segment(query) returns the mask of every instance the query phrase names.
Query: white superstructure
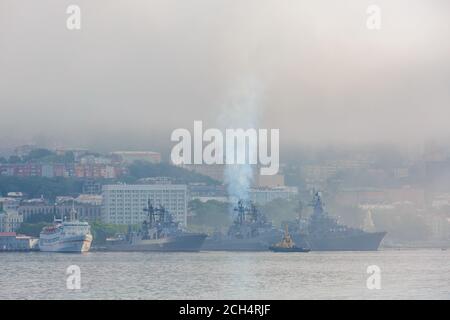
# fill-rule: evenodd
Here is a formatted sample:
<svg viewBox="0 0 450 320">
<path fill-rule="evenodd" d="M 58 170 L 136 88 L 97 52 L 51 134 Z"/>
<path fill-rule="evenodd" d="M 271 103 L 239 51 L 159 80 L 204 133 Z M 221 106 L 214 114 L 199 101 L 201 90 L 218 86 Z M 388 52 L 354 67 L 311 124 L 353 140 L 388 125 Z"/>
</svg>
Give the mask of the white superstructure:
<svg viewBox="0 0 450 320">
<path fill-rule="evenodd" d="M 106 223 L 115 224 L 128 224 L 126 225 L 140 224 L 146 218 L 146 214 L 142 209 L 146 207 L 149 200 L 154 205 L 162 205 L 173 215 L 174 220 L 186 226 L 187 212 L 187 186 L 175 184 L 141 184 L 137 185 L 117 184 L 115 185 L 104 185 L 102 191 L 103 198 L 102 211 L 102 221 Z"/>
<path fill-rule="evenodd" d="M 68 221 L 64 221 L 60 219 L 55 219 L 53 225 L 43 228 L 40 234 L 39 243 L 39 248 L 41 251 L 52 252 L 85 252 L 89 251 L 93 238 L 90 231 L 90 227 L 88 223 L 79 221 L 74 219 L 75 215 L 75 212 L 71 212 L 71 219 Z"/>
</svg>

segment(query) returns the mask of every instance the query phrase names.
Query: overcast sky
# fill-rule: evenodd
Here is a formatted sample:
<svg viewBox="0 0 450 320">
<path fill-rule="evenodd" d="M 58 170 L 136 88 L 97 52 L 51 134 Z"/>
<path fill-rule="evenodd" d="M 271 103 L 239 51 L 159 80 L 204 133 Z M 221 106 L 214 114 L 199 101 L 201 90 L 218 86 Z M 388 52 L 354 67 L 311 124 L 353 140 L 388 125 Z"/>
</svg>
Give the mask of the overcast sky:
<svg viewBox="0 0 450 320">
<path fill-rule="evenodd" d="M 0 0 L 0 146 L 5 147 L 31 142 L 53 146 L 59 145 L 119 149 L 141 149 L 170 144 L 170 133 L 177 127 L 193 128 L 193 120 L 203 120 L 206 126 L 221 126 L 227 117 L 226 126 L 239 125 L 237 112 L 247 113 L 243 117 L 263 128 L 279 128 L 283 144 L 400 142 L 419 143 L 430 137 L 450 137 L 450 2 L 446 0 L 352 0 L 346 1 L 302 0 L 72 0 Z M 66 8 L 70 3 L 81 6 L 81 31 L 66 30 Z M 381 31 L 368 30 L 366 9 L 369 4 L 377 4 L 381 9 Z M 254 105 L 240 109 L 239 104 L 251 101 Z"/>
</svg>

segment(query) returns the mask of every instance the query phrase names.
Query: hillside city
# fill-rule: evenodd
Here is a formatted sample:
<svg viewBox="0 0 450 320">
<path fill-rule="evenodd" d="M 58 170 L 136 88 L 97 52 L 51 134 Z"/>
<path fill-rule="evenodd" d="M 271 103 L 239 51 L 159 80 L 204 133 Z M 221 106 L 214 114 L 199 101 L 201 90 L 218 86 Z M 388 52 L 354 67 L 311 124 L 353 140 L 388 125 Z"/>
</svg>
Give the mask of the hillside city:
<svg viewBox="0 0 450 320">
<path fill-rule="evenodd" d="M 210 233 L 216 230 L 224 230 L 231 224 L 236 195 L 230 193 L 229 182 L 224 175 L 226 165 L 191 165 L 175 166 L 164 160 L 162 154 L 156 151 L 118 151 L 102 153 L 80 148 L 61 148 L 52 150 L 33 145 L 26 145 L 15 148 L 14 153 L 0 157 L 0 236 L 20 236 L 29 241 L 38 236 L 43 226 L 50 224 L 54 218 L 66 215 L 74 208 L 81 219 L 91 223 L 95 241 L 99 243 L 118 232 L 125 232 L 127 226 L 140 224 L 145 217 L 144 207 L 148 199 L 156 204 L 161 204 L 170 211 L 185 229 Z M 423 152 L 410 155 L 388 149 L 375 152 L 354 152 L 348 153 L 329 150 L 314 157 L 303 157 L 282 164 L 279 174 L 271 176 L 260 176 L 255 169 L 248 196 L 277 227 L 286 222 L 308 216 L 312 210 L 309 205 L 313 191 L 321 191 L 325 200 L 326 210 L 344 224 L 370 231 L 388 231 L 382 246 L 389 247 L 423 247 L 446 246 L 450 241 L 450 161 L 443 147 L 430 143 Z"/>
</svg>

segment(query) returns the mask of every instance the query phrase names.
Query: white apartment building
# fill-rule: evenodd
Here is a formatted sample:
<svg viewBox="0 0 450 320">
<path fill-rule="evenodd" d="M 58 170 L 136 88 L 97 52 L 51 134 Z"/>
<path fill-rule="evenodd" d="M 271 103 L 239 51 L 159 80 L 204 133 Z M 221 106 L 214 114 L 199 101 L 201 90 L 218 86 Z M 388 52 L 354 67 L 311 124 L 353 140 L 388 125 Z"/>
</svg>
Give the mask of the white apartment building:
<svg viewBox="0 0 450 320">
<path fill-rule="evenodd" d="M 102 199 L 102 219 L 105 223 L 116 224 L 140 224 L 145 218 L 147 213 L 142 210 L 147 207 L 147 202 L 149 199 L 154 206 L 161 204 L 172 214 L 175 220 L 186 226 L 187 220 L 187 185 L 163 184 L 147 184 L 137 185 L 117 184 L 115 185 L 104 185 L 102 188 L 103 201 Z"/>
</svg>

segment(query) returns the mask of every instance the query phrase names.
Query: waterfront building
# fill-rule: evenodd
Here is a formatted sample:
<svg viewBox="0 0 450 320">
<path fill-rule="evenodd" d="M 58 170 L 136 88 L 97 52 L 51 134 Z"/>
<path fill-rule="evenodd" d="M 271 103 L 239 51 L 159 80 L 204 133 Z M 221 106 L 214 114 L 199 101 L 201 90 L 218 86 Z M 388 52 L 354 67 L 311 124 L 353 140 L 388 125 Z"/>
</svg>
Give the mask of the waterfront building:
<svg viewBox="0 0 450 320">
<path fill-rule="evenodd" d="M 101 205 L 102 199 L 101 195 L 80 195 L 79 197 L 75 198 L 67 196 L 57 197 L 55 203 L 51 203 L 44 199 L 31 199 L 22 201 L 17 211 L 23 216 L 24 221 L 28 221 L 32 216 L 40 214 L 43 215 L 52 215 L 56 217 L 68 216 L 72 208 L 72 202 L 77 215 L 77 219 L 84 221 L 101 221 Z"/>
<path fill-rule="evenodd" d="M 0 197 L 0 213 L 2 209 L 5 210 L 17 210 L 20 204 L 20 199 L 14 198 L 15 197 L 11 197 L 7 196 L 9 197 Z"/>
<path fill-rule="evenodd" d="M 16 211 L 4 211 L 0 213 L 0 232 L 15 232 L 20 226 L 23 222 L 23 216 Z"/>
<path fill-rule="evenodd" d="M 143 210 L 147 205 L 149 199 L 153 205 L 163 205 L 174 217 L 179 222 L 183 225 L 186 225 L 187 217 L 187 186 L 176 184 L 143 184 L 137 185 L 118 184 L 114 185 L 104 185 L 102 189 L 103 200 L 102 207 L 102 219 L 105 223 L 118 224 L 128 224 L 126 225 L 140 224 L 147 217 Z"/>
<path fill-rule="evenodd" d="M 33 237 L 22 235 L 18 235 L 14 232 L 0 232 L 0 251 L 27 251 L 32 250 L 36 248 L 38 243 L 38 239 Z"/>
<path fill-rule="evenodd" d="M 71 211 L 75 209 L 77 216 L 76 218 L 82 221 L 100 221 L 102 217 L 102 195 L 87 195 L 83 194 L 75 198 L 69 198 L 57 200 L 56 207 L 56 213 L 57 217 L 65 216 L 69 216 Z"/>
<path fill-rule="evenodd" d="M 22 200 L 17 210 L 23 217 L 23 221 L 28 221 L 29 218 L 34 215 L 41 214 L 54 214 L 54 206 L 49 204 L 45 199 L 41 198 L 36 198 L 38 199 L 32 199 Z"/>
<path fill-rule="evenodd" d="M 91 195 L 97 194 L 101 194 L 101 190 L 102 186 L 100 182 L 96 181 L 93 179 L 89 179 L 85 181 L 84 181 L 82 186 L 82 190 L 83 194 L 93 194 Z"/>
</svg>

